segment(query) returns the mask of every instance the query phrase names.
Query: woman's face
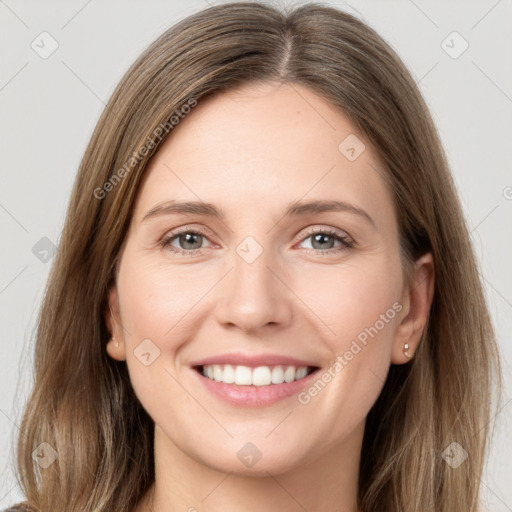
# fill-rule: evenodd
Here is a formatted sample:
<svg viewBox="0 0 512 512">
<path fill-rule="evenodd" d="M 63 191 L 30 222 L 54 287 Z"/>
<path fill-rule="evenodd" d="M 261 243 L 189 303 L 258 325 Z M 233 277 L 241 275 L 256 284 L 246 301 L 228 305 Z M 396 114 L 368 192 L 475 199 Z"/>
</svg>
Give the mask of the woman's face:
<svg viewBox="0 0 512 512">
<path fill-rule="evenodd" d="M 199 102 L 187 119 L 182 119 L 150 163 L 141 186 L 110 298 L 117 324 L 113 329 L 120 347 L 108 346 L 110 356 L 126 360 L 134 390 L 156 425 L 155 443 L 178 451 L 200 463 L 225 471 L 279 473 L 350 446 L 360 446 L 366 415 L 382 389 L 391 362 L 403 363 L 401 330 L 409 310 L 409 292 L 403 280 L 398 231 L 391 193 L 382 177 L 384 170 L 372 150 L 346 116 L 303 86 L 285 84 L 248 86 Z M 296 373 L 288 366 L 317 368 L 312 374 Z M 214 379 L 201 375 L 201 365 Z M 193 201 L 197 206 L 180 206 Z"/>
</svg>

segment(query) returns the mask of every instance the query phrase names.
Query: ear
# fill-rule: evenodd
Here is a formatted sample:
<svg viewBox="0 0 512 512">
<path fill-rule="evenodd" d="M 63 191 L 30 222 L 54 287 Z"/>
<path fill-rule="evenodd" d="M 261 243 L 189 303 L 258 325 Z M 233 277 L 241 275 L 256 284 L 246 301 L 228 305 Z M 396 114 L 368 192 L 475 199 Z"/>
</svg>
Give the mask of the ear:
<svg viewBox="0 0 512 512">
<path fill-rule="evenodd" d="M 394 364 L 403 364 L 409 362 L 417 349 L 424 331 L 427 324 L 434 293 L 434 265 L 432 253 L 427 253 L 415 262 L 412 276 L 409 283 L 405 283 L 401 301 L 403 308 L 395 336 L 392 352 L 391 362 Z M 404 348 L 407 343 L 408 349 Z M 407 353 L 411 357 L 407 357 Z"/>
<path fill-rule="evenodd" d="M 119 361 L 126 360 L 124 333 L 120 318 L 116 284 L 114 282 L 109 289 L 107 310 L 105 313 L 105 320 L 111 336 L 106 346 L 107 353 L 114 359 Z"/>
</svg>

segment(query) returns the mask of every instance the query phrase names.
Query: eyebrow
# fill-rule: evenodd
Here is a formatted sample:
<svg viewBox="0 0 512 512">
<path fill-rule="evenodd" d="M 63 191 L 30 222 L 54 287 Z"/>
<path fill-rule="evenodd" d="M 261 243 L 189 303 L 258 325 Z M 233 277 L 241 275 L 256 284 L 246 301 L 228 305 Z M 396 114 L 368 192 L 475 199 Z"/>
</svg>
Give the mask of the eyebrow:
<svg viewBox="0 0 512 512">
<path fill-rule="evenodd" d="M 368 222 L 374 227 L 377 227 L 371 216 L 364 210 L 350 203 L 344 201 L 326 200 L 311 200 L 309 201 L 295 201 L 289 204 L 286 209 L 283 217 L 297 217 L 312 214 L 328 212 L 348 212 L 360 216 Z M 177 214 L 196 214 L 218 219 L 222 221 L 226 218 L 223 211 L 211 203 L 200 201 L 182 201 L 171 200 L 157 205 L 146 213 L 141 222 L 144 222 L 152 218 L 166 215 Z"/>
</svg>

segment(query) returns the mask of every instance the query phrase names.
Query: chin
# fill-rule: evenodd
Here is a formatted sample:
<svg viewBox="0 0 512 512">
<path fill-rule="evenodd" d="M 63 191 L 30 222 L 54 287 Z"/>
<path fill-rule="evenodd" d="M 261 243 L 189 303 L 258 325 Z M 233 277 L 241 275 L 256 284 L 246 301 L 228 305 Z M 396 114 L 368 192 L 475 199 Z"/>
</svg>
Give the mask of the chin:
<svg viewBox="0 0 512 512">
<path fill-rule="evenodd" d="M 300 453 L 297 448 L 298 443 L 288 436 L 289 444 L 284 444 L 281 438 L 271 439 L 272 435 L 266 438 L 268 431 L 266 430 L 259 435 L 236 436 L 228 439 L 220 437 L 210 438 L 204 443 L 200 442 L 193 445 L 183 446 L 179 448 L 199 464 L 224 473 L 232 473 L 237 475 L 254 476 L 265 476 L 284 473 L 307 463 L 308 455 L 304 444 Z"/>
</svg>

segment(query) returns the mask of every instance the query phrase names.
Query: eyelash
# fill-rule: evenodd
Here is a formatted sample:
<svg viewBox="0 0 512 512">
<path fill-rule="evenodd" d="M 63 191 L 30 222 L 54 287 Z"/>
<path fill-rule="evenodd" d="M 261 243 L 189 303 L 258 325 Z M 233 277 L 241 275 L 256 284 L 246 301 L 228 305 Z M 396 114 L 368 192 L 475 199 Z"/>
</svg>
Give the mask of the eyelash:
<svg viewBox="0 0 512 512">
<path fill-rule="evenodd" d="M 316 234 L 328 235 L 341 242 L 344 246 L 325 250 L 313 249 L 306 249 L 307 254 L 321 255 L 337 253 L 354 247 L 355 243 L 347 236 L 343 235 L 336 231 L 328 228 L 324 229 L 314 228 L 309 231 L 305 237 L 301 239 L 301 242 Z M 207 234 L 200 229 L 188 229 L 186 228 L 170 233 L 163 237 L 159 244 L 163 248 L 167 248 L 172 252 L 186 256 L 194 256 L 203 249 L 196 249 L 187 251 L 182 249 L 178 249 L 170 245 L 171 242 L 179 236 L 183 234 L 193 234 L 200 235 L 207 238 Z"/>
</svg>

